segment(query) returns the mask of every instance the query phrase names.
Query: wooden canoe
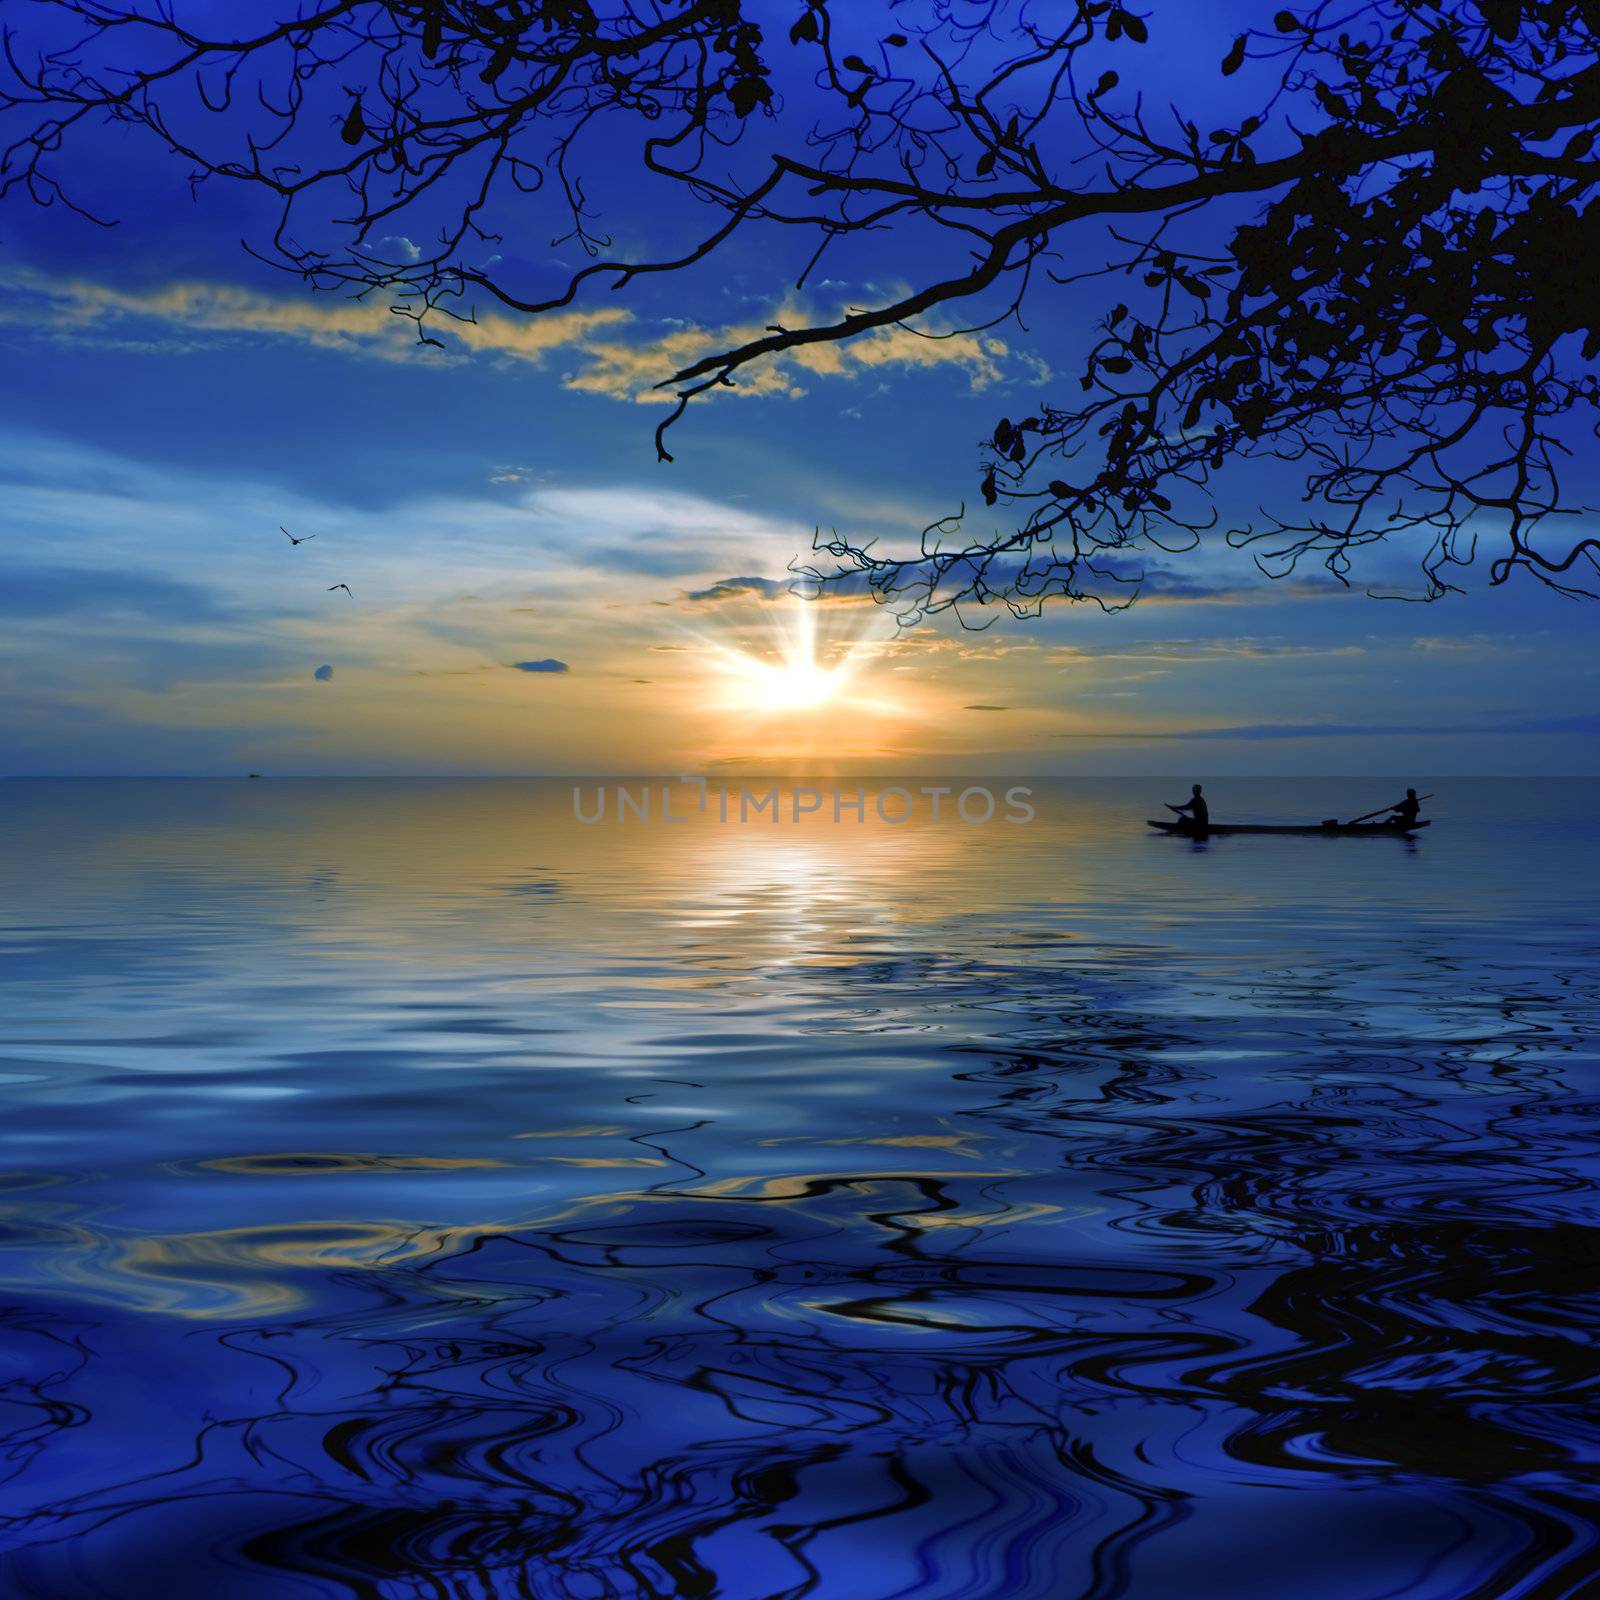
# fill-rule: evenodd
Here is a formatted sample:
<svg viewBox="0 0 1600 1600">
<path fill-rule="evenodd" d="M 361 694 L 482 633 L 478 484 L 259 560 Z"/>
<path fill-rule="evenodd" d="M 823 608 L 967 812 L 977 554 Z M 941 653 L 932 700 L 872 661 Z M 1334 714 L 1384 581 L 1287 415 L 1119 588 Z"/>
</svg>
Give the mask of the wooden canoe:
<svg viewBox="0 0 1600 1600">
<path fill-rule="evenodd" d="M 1202 829 L 1186 819 L 1177 821 L 1148 819 L 1148 825 L 1165 833 L 1182 836 L 1203 837 L 1239 834 L 1266 834 L 1316 836 L 1375 836 L 1404 837 L 1431 824 L 1431 819 L 1423 819 L 1409 825 L 1387 822 L 1358 824 L 1344 823 L 1320 824 L 1241 824 L 1211 823 Z"/>
</svg>

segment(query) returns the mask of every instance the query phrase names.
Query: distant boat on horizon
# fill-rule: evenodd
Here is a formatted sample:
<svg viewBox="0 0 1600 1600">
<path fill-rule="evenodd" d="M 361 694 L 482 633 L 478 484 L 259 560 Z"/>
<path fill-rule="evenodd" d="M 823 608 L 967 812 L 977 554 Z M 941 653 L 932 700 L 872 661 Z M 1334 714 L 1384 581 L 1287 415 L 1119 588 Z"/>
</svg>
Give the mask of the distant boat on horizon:
<svg viewBox="0 0 1600 1600">
<path fill-rule="evenodd" d="M 1263 834 L 1316 836 L 1376 836 L 1407 837 L 1415 831 L 1430 826 L 1432 819 L 1421 819 L 1411 824 L 1385 822 L 1359 823 L 1326 822 L 1318 824 L 1237 824 L 1215 823 L 1200 827 L 1186 819 L 1177 821 L 1147 819 L 1149 826 L 1169 835 L 1201 838 L 1214 835 Z"/>
</svg>

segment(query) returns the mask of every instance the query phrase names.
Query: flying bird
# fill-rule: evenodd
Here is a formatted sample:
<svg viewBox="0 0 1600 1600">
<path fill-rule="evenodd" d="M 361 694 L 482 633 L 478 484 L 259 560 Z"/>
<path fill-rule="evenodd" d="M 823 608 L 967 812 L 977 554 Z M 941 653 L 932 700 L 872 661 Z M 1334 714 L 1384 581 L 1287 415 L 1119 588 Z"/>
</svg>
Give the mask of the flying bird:
<svg viewBox="0 0 1600 1600">
<path fill-rule="evenodd" d="M 353 598 L 353 593 L 345 583 L 339 583 L 329 586 L 328 592 L 334 592 L 335 590 L 342 589 Z"/>
<path fill-rule="evenodd" d="M 297 537 L 289 533 L 288 530 L 280 525 L 280 532 L 284 533 L 285 537 L 289 539 L 292 545 L 296 546 L 301 543 L 305 542 L 318 536 L 310 535 Z"/>
</svg>

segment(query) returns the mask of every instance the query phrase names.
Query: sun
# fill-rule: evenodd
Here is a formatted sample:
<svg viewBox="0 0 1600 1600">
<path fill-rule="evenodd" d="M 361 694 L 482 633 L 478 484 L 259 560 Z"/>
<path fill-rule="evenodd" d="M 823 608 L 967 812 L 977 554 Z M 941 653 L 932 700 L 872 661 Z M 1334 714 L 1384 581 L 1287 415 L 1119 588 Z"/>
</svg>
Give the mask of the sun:
<svg viewBox="0 0 1600 1600">
<path fill-rule="evenodd" d="M 761 712 L 809 711 L 818 708 L 833 698 L 841 686 L 841 673 L 837 670 L 824 669 L 813 660 L 797 659 L 774 665 L 745 656 L 730 670 L 735 682 L 735 700 L 746 709 Z"/>
<path fill-rule="evenodd" d="M 763 717 L 814 712 L 840 697 L 854 673 L 855 651 L 847 647 L 835 662 L 825 665 L 817 658 L 816 615 L 814 605 L 801 601 L 782 615 L 787 625 L 770 653 L 762 656 L 718 644 L 713 665 L 727 688 L 726 707 Z"/>
</svg>

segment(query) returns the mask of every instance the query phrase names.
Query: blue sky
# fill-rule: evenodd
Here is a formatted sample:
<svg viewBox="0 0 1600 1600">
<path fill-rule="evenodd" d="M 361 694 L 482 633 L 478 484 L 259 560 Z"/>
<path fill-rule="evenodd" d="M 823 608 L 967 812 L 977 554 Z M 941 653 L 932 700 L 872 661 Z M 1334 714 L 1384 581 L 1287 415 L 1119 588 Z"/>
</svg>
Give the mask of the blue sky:
<svg viewBox="0 0 1600 1600">
<path fill-rule="evenodd" d="M 896 639 L 889 617 L 855 601 L 814 620 L 823 660 L 851 658 L 849 691 L 825 710 L 770 712 L 722 693 L 730 652 L 769 657 L 793 644 L 797 601 L 770 597 L 773 581 L 821 525 L 902 545 L 976 489 L 979 441 L 997 417 L 1076 384 L 1075 357 L 1101 293 L 1065 292 L 1034 307 L 1030 326 L 935 342 L 897 333 L 768 369 L 743 394 L 696 406 L 674 436 L 675 464 L 656 463 L 649 385 L 713 333 L 778 320 L 795 302 L 778 255 L 753 244 L 693 277 L 618 296 L 600 289 L 543 322 L 489 316 L 442 352 L 419 346 L 402 318 L 307 289 L 239 248 L 267 224 L 248 196 L 211 185 L 191 200 L 179 165 L 123 135 L 100 134 L 75 159 L 125 220 L 111 232 L 13 200 L 0 215 L 0 354 L 11 377 L 0 403 L 0 773 L 686 772 L 736 764 L 935 772 L 1564 773 L 1596 771 L 1595 611 L 1524 582 L 1427 606 L 1382 602 L 1312 583 L 1271 585 L 1225 549 L 1168 559 L 1136 609 L 1113 617 L 1065 604 L 974 636 L 944 621 Z M 888 243 L 809 289 L 806 303 L 827 308 L 896 279 Z M 611 195 L 618 239 L 656 218 L 658 195 Z M 533 223 L 506 247 L 552 276 L 559 258 Z M 1373 581 L 1402 580 L 1414 559 L 1400 552 L 1366 571 Z M 291 548 L 278 526 L 316 539 Z M 567 672 L 517 670 L 550 659 Z"/>
</svg>

